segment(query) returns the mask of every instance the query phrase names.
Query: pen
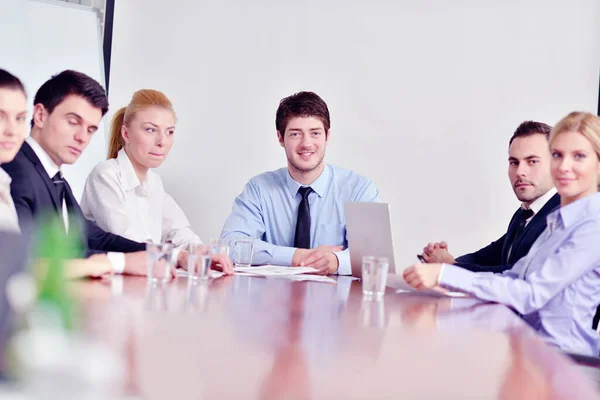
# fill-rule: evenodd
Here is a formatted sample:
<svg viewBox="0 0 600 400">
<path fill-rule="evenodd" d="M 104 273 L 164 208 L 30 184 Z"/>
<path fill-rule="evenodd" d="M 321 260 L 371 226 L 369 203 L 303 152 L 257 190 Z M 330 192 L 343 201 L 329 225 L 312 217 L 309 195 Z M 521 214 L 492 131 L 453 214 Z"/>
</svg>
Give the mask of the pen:
<svg viewBox="0 0 600 400">
<path fill-rule="evenodd" d="M 417 253 L 417 257 L 421 263 L 427 263 L 427 262 L 422 255 L 418 254 Z"/>
</svg>

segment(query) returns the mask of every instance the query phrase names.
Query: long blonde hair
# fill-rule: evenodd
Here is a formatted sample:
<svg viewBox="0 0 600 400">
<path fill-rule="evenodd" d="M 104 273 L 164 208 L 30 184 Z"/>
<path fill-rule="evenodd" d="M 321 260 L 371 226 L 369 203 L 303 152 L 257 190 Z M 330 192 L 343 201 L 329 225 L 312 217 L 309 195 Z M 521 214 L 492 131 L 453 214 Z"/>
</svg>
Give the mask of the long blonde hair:
<svg viewBox="0 0 600 400">
<path fill-rule="evenodd" d="M 116 158 L 120 150 L 125 146 L 125 142 L 121 134 L 121 129 L 123 125 L 128 126 L 137 112 L 152 107 L 159 107 L 171 110 L 175 116 L 172 104 L 168 98 L 160 91 L 149 89 L 143 89 L 134 93 L 128 107 L 123 107 L 116 112 L 111 121 L 110 130 L 110 136 L 108 150 L 108 159 Z"/>
</svg>

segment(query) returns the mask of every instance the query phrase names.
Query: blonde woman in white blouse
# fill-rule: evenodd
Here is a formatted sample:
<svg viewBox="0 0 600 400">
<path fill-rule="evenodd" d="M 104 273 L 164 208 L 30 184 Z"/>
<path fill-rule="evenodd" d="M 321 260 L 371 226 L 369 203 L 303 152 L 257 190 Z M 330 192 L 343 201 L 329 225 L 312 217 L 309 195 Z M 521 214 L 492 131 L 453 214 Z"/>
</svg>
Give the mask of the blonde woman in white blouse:
<svg viewBox="0 0 600 400">
<path fill-rule="evenodd" d="M 169 99 L 160 91 L 144 89 L 135 92 L 129 105 L 118 110 L 111 123 L 108 159 L 95 167 L 90 174 L 86 182 L 81 203 L 81 207 L 86 218 L 96 222 L 102 229 L 135 241 L 170 242 L 175 246 L 181 248 L 188 244 L 201 243 L 200 239 L 192 230 L 184 213 L 171 196 L 165 192 L 160 176 L 151 170 L 161 165 L 167 157 L 173 142 L 175 130 L 175 113 Z M 231 273 L 233 268 L 230 259 L 216 254 L 213 258 L 213 266 L 219 265 L 226 273 Z"/>
</svg>

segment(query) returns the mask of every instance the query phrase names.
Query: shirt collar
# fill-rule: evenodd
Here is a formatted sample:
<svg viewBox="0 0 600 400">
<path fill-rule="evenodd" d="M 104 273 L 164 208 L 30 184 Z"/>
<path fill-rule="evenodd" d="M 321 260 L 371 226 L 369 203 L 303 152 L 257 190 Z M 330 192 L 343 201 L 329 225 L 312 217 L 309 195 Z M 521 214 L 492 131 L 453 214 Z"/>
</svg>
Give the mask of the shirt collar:
<svg viewBox="0 0 600 400">
<path fill-rule="evenodd" d="M 597 215 L 600 211 L 600 193 L 595 193 L 565 206 L 561 206 L 556 212 L 551 215 L 555 221 L 561 220 L 564 227 L 566 228 L 571 225 L 582 219 L 588 214 Z"/>
<path fill-rule="evenodd" d="M 119 165 L 124 190 L 132 190 L 142 185 L 139 180 L 136 173 L 134 168 L 124 148 L 122 148 L 118 153 L 117 157 L 117 161 Z"/>
<path fill-rule="evenodd" d="M 37 141 L 30 136 L 28 136 L 25 140 L 30 146 L 40 161 L 45 170 L 51 179 L 60 171 L 60 167 L 54 162 L 48 154 L 37 142 Z"/>
<path fill-rule="evenodd" d="M 310 186 L 313 190 L 319 197 L 323 197 L 329 182 L 329 180 L 331 173 L 330 169 L 328 165 L 324 165 L 323 171 L 318 178 L 309 185 L 304 185 L 294 180 L 291 176 L 288 169 L 285 169 L 285 173 L 286 181 L 289 191 L 292 197 L 295 197 L 298 192 L 299 188 L 303 186 Z"/>
<path fill-rule="evenodd" d="M 12 182 L 10 175 L 7 173 L 1 168 L 0 169 L 0 187 L 2 187 L 9 188 L 10 186 L 11 180 Z"/>
<path fill-rule="evenodd" d="M 557 193 L 556 188 L 552 187 L 549 191 L 532 202 L 528 207 L 523 203 L 521 206 L 521 208 L 526 210 L 529 209 L 533 211 L 535 216 L 537 214 L 553 196 Z"/>
</svg>

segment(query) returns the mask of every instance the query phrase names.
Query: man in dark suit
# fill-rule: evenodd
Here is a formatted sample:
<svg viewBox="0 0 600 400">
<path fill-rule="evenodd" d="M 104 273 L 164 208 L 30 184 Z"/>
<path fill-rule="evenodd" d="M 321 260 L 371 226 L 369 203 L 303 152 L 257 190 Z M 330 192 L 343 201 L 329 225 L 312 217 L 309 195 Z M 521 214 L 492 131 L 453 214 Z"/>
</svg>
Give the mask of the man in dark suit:
<svg viewBox="0 0 600 400">
<path fill-rule="evenodd" d="M 85 219 L 68 183 L 63 177 L 60 168 L 63 164 L 74 164 L 87 146 L 108 108 L 108 101 L 104 90 L 99 83 L 86 75 L 75 71 L 63 71 L 43 84 L 36 94 L 30 135 L 12 162 L 3 165 L 3 169 L 12 177 L 11 193 L 21 226 L 33 226 L 39 219 L 48 215 L 58 216 L 64 223 L 66 232 L 77 227 L 82 233 L 82 239 L 88 255 L 103 253 L 115 272 L 144 275 L 146 270 L 145 244 L 136 242 L 104 231 L 95 224 Z"/>
<path fill-rule="evenodd" d="M 550 155 L 548 141 L 551 127 L 543 123 L 531 121 L 526 121 L 519 126 L 509 141 L 509 162 L 508 175 L 516 197 L 523 203 L 513 216 L 504 235 L 489 245 L 473 253 L 467 254 L 455 259 L 449 252 L 447 242 L 430 243 L 424 248 L 422 256 L 428 263 L 439 263 L 454 264 L 475 272 L 489 272 L 500 273 L 510 269 L 518 260 L 526 255 L 533 244 L 546 227 L 546 216 L 560 206 L 560 199 L 553 186 L 550 169 Z"/>
</svg>

